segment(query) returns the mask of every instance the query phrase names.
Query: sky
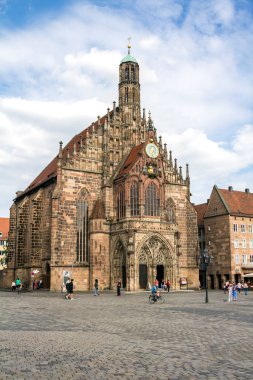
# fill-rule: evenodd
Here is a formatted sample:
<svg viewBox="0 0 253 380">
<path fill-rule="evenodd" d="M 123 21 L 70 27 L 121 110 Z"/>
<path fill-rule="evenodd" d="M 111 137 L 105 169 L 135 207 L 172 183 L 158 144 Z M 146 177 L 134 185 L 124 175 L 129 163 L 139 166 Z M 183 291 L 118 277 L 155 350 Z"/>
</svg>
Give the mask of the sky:
<svg viewBox="0 0 253 380">
<path fill-rule="evenodd" d="M 118 69 L 120 61 L 127 53 L 127 38 L 131 35 L 132 53 L 140 64 L 141 107 L 150 110 L 157 132 L 184 170 L 185 164 L 189 163 L 191 183 L 191 201 L 197 204 L 206 202 L 215 184 L 220 188 L 231 186 L 236 190 L 243 191 L 248 187 L 252 192 L 253 159 L 253 0 L 131 0 L 109 0 L 0 0 L 0 217 L 7 217 L 16 192 L 25 189 L 50 161 L 57 155 L 60 141 L 66 145 L 71 138 L 86 128 L 118 100 Z"/>
</svg>

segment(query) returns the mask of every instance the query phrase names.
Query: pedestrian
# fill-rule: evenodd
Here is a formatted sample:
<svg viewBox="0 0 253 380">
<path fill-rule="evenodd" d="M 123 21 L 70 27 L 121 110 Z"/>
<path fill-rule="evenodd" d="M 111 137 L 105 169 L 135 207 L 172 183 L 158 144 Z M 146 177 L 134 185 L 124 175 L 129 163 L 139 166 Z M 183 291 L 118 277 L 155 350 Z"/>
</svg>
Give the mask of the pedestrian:
<svg viewBox="0 0 253 380">
<path fill-rule="evenodd" d="M 235 283 L 236 282 L 233 282 L 232 287 L 232 297 L 233 301 L 237 301 L 237 287 Z"/>
<path fill-rule="evenodd" d="M 69 299 L 72 300 L 73 300 L 73 296 L 74 284 L 73 283 L 74 279 L 71 279 L 70 283 L 69 284 L 69 290 L 68 288 L 69 294 Z"/>
<path fill-rule="evenodd" d="M 19 295 L 21 291 L 21 282 L 19 278 L 20 277 L 17 277 L 16 282 L 16 288 Z"/>
<path fill-rule="evenodd" d="M 117 296 L 120 296 L 121 294 L 121 282 L 122 281 L 118 280 L 117 285 Z"/>
<path fill-rule="evenodd" d="M 71 280 L 69 277 L 66 282 L 66 286 L 65 284 L 66 289 L 66 293 L 65 298 L 68 299 L 70 298 L 70 293 L 69 289 L 70 291 L 70 286 Z"/>
<path fill-rule="evenodd" d="M 229 281 L 227 280 L 225 284 L 226 286 L 226 291 L 229 292 L 229 286 L 231 285 Z"/>
<path fill-rule="evenodd" d="M 98 286 L 98 279 L 95 279 L 94 286 L 94 296 L 98 296 L 99 295 Z"/>
<path fill-rule="evenodd" d="M 246 281 L 245 281 L 243 285 L 244 294 L 247 295 L 248 295 L 248 285 Z"/>
<path fill-rule="evenodd" d="M 166 283 L 168 293 L 170 290 L 171 284 L 169 278 Z"/>
<path fill-rule="evenodd" d="M 232 284 L 229 283 L 228 288 L 227 286 L 228 292 L 228 301 L 229 303 L 232 299 Z"/>
<path fill-rule="evenodd" d="M 12 281 L 12 287 L 11 285 L 12 291 L 13 292 L 17 291 L 16 290 L 16 282 L 14 281 Z"/>
<path fill-rule="evenodd" d="M 240 282 L 238 282 L 237 286 L 237 290 L 239 294 L 240 294 L 242 286 L 242 283 Z"/>
</svg>

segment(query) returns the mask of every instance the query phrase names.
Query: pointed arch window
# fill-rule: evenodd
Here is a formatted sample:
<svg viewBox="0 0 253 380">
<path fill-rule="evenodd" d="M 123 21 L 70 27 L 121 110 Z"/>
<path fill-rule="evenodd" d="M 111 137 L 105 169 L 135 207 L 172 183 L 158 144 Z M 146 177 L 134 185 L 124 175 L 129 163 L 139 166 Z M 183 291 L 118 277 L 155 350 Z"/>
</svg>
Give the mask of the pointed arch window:
<svg viewBox="0 0 253 380">
<path fill-rule="evenodd" d="M 131 66 L 131 81 L 135 81 L 135 67 L 133 66 Z"/>
<path fill-rule="evenodd" d="M 131 186 L 130 191 L 130 204 L 131 216 L 138 216 L 139 214 L 139 188 L 137 182 L 136 182 Z"/>
<path fill-rule="evenodd" d="M 125 87 L 125 102 L 128 103 L 129 93 L 128 91 L 128 87 Z"/>
<path fill-rule="evenodd" d="M 123 189 L 120 189 L 117 198 L 117 218 L 119 219 L 125 217 L 125 193 Z"/>
<path fill-rule="evenodd" d="M 89 261 L 89 230 L 88 209 L 88 203 L 85 201 L 81 200 L 77 202 L 77 230 L 76 251 L 76 256 L 77 262 L 83 262 L 88 263 Z"/>
<path fill-rule="evenodd" d="M 128 82 L 129 78 L 129 67 L 126 67 L 125 72 L 125 80 L 127 80 Z"/>
<path fill-rule="evenodd" d="M 154 183 L 152 183 L 146 188 L 145 195 L 145 205 L 144 209 L 145 215 L 150 216 L 159 216 L 160 214 L 160 202 L 159 193 L 157 187 Z"/>
</svg>

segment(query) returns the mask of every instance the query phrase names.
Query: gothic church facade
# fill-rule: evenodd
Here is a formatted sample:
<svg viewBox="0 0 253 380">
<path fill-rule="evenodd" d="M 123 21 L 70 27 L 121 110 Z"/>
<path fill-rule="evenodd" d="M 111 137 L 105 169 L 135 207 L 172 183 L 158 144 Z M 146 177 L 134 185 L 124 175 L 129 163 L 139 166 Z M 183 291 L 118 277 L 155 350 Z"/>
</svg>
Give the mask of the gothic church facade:
<svg viewBox="0 0 253 380">
<path fill-rule="evenodd" d="M 150 114 L 146 116 L 145 109 L 141 112 L 140 98 L 139 65 L 137 61 L 131 54 L 129 45 L 127 55 L 122 60 L 119 67 L 118 106 L 114 101 L 112 110 L 108 109 L 105 116 L 99 118 L 81 133 L 75 136 L 64 148 L 61 142 L 58 154 L 30 185 L 24 192 L 18 192 L 10 211 L 9 260 L 6 279 L 8 283 L 18 275 L 28 288 L 32 283 L 31 273 L 38 271 L 46 287 L 52 290 L 60 290 L 64 277 L 70 274 L 74 279 L 77 290 L 91 290 L 97 277 L 101 289 L 114 289 L 117 281 L 121 280 L 123 288 L 129 291 L 144 289 L 157 278 L 159 282 L 170 279 L 173 289 L 180 288 L 180 278 L 187 278 L 189 288 L 197 288 L 199 283 L 199 275 L 196 257 L 198 253 L 197 219 L 195 210 L 190 201 L 190 179 L 187 165 L 185 177 L 167 147 L 158 136 Z"/>
</svg>

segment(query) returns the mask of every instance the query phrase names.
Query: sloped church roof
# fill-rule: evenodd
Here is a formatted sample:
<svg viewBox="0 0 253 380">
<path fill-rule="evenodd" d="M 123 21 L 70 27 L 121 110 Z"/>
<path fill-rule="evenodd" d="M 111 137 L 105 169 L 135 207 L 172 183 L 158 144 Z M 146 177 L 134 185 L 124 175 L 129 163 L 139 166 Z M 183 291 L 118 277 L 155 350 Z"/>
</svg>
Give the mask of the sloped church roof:
<svg viewBox="0 0 253 380">
<path fill-rule="evenodd" d="M 44 169 L 33 181 L 22 193 L 18 194 L 17 198 L 23 196 L 33 190 L 42 185 L 48 181 L 56 177 L 57 173 L 57 168 L 58 154 Z M 80 133 L 74 136 L 69 142 L 62 150 L 62 156 L 65 160 L 69 151 L 70 155 L 74 150 L 74 146 L 76 143 L 76 151 L 79 152 L 81 145 L 81 137 L 84 141 L 89 133 L 93 131 L 91 130 L 98 129 L 98 120 L 92 124 L 87 128 Z M 100 118 L 100 123 L 103 124 L 107 116 L 107 114 Z M 113 111 L 112 110 L 110 114 L 111 116 Z"/>
</svg>

